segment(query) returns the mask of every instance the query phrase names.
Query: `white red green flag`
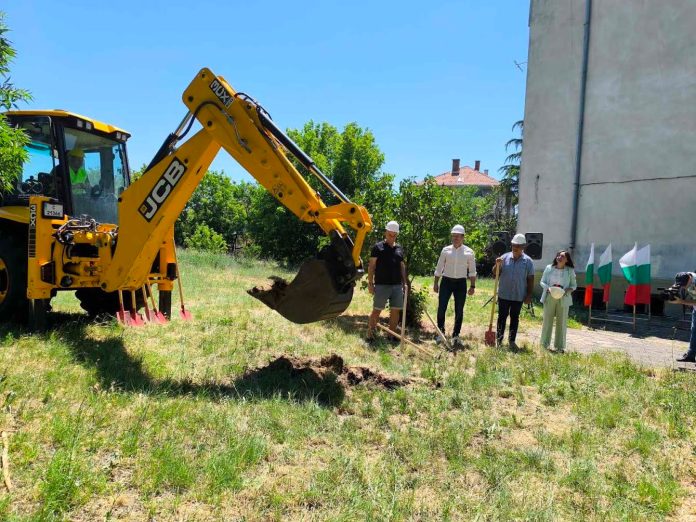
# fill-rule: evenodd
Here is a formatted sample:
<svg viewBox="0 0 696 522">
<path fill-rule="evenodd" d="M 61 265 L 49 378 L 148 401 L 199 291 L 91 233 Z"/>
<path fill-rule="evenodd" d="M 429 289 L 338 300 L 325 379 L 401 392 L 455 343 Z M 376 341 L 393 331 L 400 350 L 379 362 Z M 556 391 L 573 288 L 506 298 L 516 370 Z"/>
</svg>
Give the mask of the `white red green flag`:
<svg viewBox="0 0 696 522">
<path fill-rule="evenodd" d="M 640 304 L 649 304 L 651 287 L 650 283 L 651 279 L 650 258 L 650 244 L 638 250 L 636 243 L 633 249 L 624 255 L 619 262 L 623 272 L 629 284 L 625 297 L 625 304 L 631 305 Z"/>
<path fill-rule="evenodd" d="M 600 257 L 598 269 L 598 276 L 603 287 L 603 302 L 608 302 L 609 300 L 611 277 L 612 277 L 612 263 L 613 265 L 611 244 L 609 244 Z"/>
<path fill-rule="evenodd" d="M 591 249 L 590 254 L 586 265 L 585 274 L 585 291 L 584 302 L 585 306 L 591 306 L 592 302 L 593 291 L 594 271 L 594 243 L 591 243 Z"/>
</svg>

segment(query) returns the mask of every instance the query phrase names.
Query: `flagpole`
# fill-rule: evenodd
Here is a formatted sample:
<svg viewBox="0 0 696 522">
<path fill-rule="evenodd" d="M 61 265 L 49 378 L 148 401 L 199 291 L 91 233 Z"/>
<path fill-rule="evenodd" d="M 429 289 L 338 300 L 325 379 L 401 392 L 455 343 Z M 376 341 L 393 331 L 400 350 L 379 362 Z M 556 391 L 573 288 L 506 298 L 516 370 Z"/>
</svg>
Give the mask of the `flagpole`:
<svg viewBox="0 0 696 522">
<path fill-rule="evenodd" d="M 633 307 L 633 331 L 635 334 L 636 328 L 636 305 L 634 302 Z"/>
<path fill-rule="evenodd" d="M 589 308 L 588 326 L 589 327 L 591 328 L 592 314 L 592 303 L 590 303 Z"/>
</svg>

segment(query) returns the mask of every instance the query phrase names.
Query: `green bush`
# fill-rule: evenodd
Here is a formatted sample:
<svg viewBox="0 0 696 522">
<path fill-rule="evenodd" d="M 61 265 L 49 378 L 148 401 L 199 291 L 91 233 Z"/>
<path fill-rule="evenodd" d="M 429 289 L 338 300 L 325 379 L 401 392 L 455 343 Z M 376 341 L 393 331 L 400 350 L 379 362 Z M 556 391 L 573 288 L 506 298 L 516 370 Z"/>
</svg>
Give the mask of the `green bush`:
<svg viewBox="0 0 696 522">
<path fill-rule="evenodd" d="M 205 224 L 198 224 L 193 234 L 185 239 L 185 246 L 188 248 L 217 253 L 227 253 L 228 247 L 222 235 L 217 233 Z"/>
<path fill-rule="evenodd" d="M 408 298 L 407 303 L 406 322 L 409 327 L 421 328 L 421 323 L 427 303 L 428 296 L 428 292 L 426 288 L 421 288 L 419 291 L 412 286 L 409 286 Z"/>
<path fill-rule="evenodd" d="M 205 225 L 223 238 L 228 248 L 239 247 L 244 241 L 249 208 L 254 194 L 258 192 L 266 192 L 263 188 L 255 184 L 243 182 L 235 182 L 222 172 L 208 171 L 188 202 L 175 226 L 175 240 L 177 244 L 187 245 L 189 240 L 195 233 L 200 225 Z"/>
</svg>

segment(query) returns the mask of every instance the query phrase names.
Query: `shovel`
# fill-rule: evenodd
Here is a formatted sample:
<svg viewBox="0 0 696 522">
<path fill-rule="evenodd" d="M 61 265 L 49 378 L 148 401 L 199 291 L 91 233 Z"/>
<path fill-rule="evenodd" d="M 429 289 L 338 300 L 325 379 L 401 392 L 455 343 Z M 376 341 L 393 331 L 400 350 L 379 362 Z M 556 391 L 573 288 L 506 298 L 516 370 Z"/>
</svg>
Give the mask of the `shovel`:
<svg viewBox="0 0 696 522">
<path fill-rule="evenodd" d="M 146 285 L 149 295 L 151 301 L 152 309 L 152 321 L 158 324 L 166 324 L 167 320 L 163 313 L 159 311 L 156 305 L 151 286 L 149 281 L 147 281 Z M 144 299 L 147 299 L 145 288 L 143 288 Z"/>
<path fill-rule="evenodd" d="M 142 318 L 142 317 L 137 310 L 136 293 L 135 289 L 130 291 L 131 297 L 131 304 L 132 308 L 130 312 L 130 326 L 143 326 L 145 323 Z"/>
<path fill-rule="evenodd" d="M 130 313 L 125 310 L 123 302 L 123 293 L 121 289 L 118 290 L 119 304 L 119 309 L 116 314 L 117 321 L 124 326 L 131 326 L 131 318 Z"/>
<path fill-rule="evenodd" d="M 496 273 L 495 276 L 494 289 L 492 301 L 490 318 L 489 327 L 488 331 L 485 332 L 484 341 L 487 346 L 496 346 L 496 331 L 494 331 L 492 327 L 495 310 L 497 299 L 497 291 L 499 278 L 500 268 L 496 261 L 495 268 Z"/>
</svg>

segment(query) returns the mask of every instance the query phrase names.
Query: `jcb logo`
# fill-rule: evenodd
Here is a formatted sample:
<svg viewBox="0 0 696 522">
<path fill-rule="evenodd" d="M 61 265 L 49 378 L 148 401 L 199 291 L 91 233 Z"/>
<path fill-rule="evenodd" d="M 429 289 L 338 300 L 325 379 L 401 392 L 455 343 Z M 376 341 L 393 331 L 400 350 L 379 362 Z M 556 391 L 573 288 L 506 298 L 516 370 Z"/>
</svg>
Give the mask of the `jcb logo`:
<svg viewBox="0 0 696 522">
<path fill-rule="evenodd" d="M 37 207 L 35 204 L 31 204 L 33 205 L 30 205 L 30 217 L 29 228 L 31 229 L 35 229 L 36 227 L 37 211 Z"/>
<path fill-rule="evenodd" d="M 175 158 L 159 179 L 149 194 L 139 208 L 139 212 L 148 222 L 151 221 L 171 193 L 173 189 L 186 171 L 186 166 L 176 158 Z"/>
<path fill-rule="evenodd" d="M 223 85 L 219 83 L 218 79 L 214 79 L 210 84 L 210 88 L 225 106 L 227 109 L 232 104 L 233 100 L 232 96 Z"/>
<path fill-rule="evenodd" d="M 37 204 L 31 204 L 29 209 L 30 213 L 30 217 L 28 235 L 28 257 L 32 258 L 36 258 L 36 237 L 37 215 Z"/>
</svg>

